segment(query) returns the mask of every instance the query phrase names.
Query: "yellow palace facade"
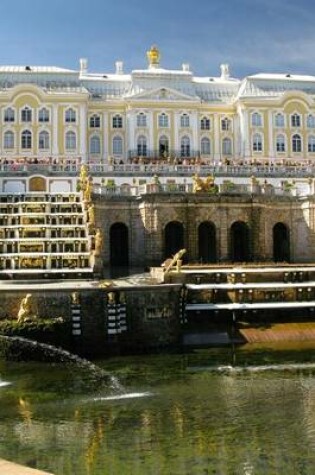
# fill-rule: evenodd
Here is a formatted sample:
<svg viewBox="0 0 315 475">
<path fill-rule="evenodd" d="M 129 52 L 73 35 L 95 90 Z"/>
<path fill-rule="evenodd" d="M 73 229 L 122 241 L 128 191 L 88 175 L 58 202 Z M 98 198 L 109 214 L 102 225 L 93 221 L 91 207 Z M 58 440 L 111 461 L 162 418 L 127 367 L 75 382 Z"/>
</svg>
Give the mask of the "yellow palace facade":
<svg viewBox="0 0 315 475">
<path fill-rule="evenodd" d="M 148 68 L 125 73 L 121 61 L 116 62 L 114 73 L 89 73 L 87 59 L 81 59 L 79 71 L 54 67 L 0 66 L 0 155 L 2 163 L 37 162 L 57 163 L 61 161 L 72 163 L 92 162 L 106 164 L 114 163 L 163 162 L 212 164 L 247 162 L 263 160 L 274 161 L 288 160 L 309 163 L 315 159 L 315 77 L 284 74 L 259 74 L 247 77 L 241 80 L 230 77 L 228 65 L 222 65 L 219 77 L 196 77 L 185 63 L 178 71 L 160 67 L 160 54 L 155 46 L 148 53 Z"/>
</svg>

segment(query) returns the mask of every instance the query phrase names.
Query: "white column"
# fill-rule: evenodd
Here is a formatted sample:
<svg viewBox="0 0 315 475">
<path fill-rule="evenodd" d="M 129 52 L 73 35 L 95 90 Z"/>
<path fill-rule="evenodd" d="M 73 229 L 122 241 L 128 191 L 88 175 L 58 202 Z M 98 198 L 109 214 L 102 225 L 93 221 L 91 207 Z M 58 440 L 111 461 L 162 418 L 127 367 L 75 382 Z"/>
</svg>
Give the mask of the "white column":
<svg viewBox="0 0 315 475">
<path fill-rule="evenodd" d="M 155 150 L 154 135 L 154 128 L 153 117 L 153 113 L 151 110 L 148 114 L 148 123 L 149 135 L 149 139 L 148 150 L 151 151 Z"/>
<path fill-rule="evenodd" d="M 198 115 L 197 111 L 196 111 L 191 114 L 191 118 L 192 138 L 192 146 L 191 148 L 195 151 L 199 150 L 200 151 L 199 141 L 198 132 Z"/>
<path fill-rule="evenodd" d="M 128 139 L 126 145 L 126 149 L 129 150 L 133 150 L 133 152 L 136 148 L 135 141 L 135 116 L 133 111 L 128 111 L 126 119 L 127 123 Z"/>
<path fill-rule="evenodd" d="M 251 156 L 250 140 L 249 133 L 249 124 L 248 111 L 244 109 L 240 108 L 239 110 L 240 120 L 241 142 L 242 140 L 242 154 L 244 158 L 247 158 Z"/>
<path fill-rule="evenodd" d="M 52 111 L 52 153 L 54 158 L 58 156 L 59 154 L 58 134 L 58 106 L 57 104 L 53 104 Z"/>
<path fill-rule="evenodd" d="M 108 161 L 109 149 L 109 129 L 108 124 L 109 126 L 108 119 L 108 112 L 104 112 L 103 115 L 103 159 L 104 163 L 107 159 Z"/>
<path fill-rule="evenodd" d="M 173 118 L 174 122 L 174 146 L 176 153 L 179 153 L 180 149 L 179 132 L 179 125 L 180 115 L 179 113 L 175 111 L 174 114 Z"/>
<path fill-rule="evenodd" d="M 81 104 L 80 107 L 80 119 L 79 123 L 80 143 L 80 154 L 82 158 L 82 162 L 85 163 L 87 162 L 87 151 L 86 147 L 87 135 L 87 111 L 86 104 Z"/>
<path fill-rule="evenodd" d="M 215 114 L 214 117 L 214 160 L 220 160 L 221 158 L 220 136 L 220 118 L 218 114 Z"/>
<path fill-rule="evenodd" d="M 238 159 L 241 155 L 241 143 L 240 124 L 239 117 L 237 114 L 233 119 L 233 139 L 234 145 L 233 143 L 234 157 Z"/>
<path fill-rule="evenodd" d="M 269 149 L 268 154 L 269 152 L 269 158 L 274 159 L 275 155 L 274 147 L 273 130 L 273 114 L 272 110 L 269 110 L 268 113 L 268 137 Z M 266 130 L 266 126 L 264 129 Z"/>
</svg>

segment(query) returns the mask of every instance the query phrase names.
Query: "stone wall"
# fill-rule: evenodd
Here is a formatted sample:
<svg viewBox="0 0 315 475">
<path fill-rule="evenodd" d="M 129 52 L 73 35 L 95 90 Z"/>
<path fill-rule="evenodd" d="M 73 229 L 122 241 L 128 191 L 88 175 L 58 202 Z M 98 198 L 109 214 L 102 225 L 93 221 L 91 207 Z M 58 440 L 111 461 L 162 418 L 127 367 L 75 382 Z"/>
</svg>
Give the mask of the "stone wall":
<svg viewBox="0 0 315 475">
<path fill-rule="evenodd" d="M 108 267 L 110 260 L 110 227 L 119 221 L 127 226 L 129 233 L 129 247 L 130 265 L 135 266 L 145 266 L 158 265 L 165 259 L 164 240 L 164 228 L 170 221 L 177 221 L 183 224 L 184 230 L 184 241 L 189 262 L 196 262 L 198 258 L 198 226 L 205 221 L 209 221 L 215 224 L 218 262 L 230 261 L 231 227 L 235 221 L 243 221 L 249 226 L 251 237 L 251 254 L 253 259 L 257 261 L 273 260 L 273 226 L 279 221 L 288 227 L 290 238 L 290 250 L 291 262 L 312 262 L 315 257 L 315 201 L 312 197 L 305 198 L 256 195 L 222 196 L 213 196 L 205 194 L 151 194 L 140 197 L 113 197 L 99 196 L 96 202 L 97 216 L 97 225 L 103 231 L 104 243 L 102 257 L 104 266 Z"/>
</svg>

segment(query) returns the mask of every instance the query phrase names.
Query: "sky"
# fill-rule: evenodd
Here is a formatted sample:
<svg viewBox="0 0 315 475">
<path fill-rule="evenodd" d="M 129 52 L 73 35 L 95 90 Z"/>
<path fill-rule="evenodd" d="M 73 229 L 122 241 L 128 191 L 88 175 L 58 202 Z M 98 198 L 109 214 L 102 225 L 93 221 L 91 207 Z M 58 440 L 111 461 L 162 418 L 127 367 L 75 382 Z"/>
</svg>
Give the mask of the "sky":
<svg viewBox="0 0 315 475">
<path fill-rule="evenodd" d="M 102 0 L 3 0 L 0 12 L 0 65 L 47 65 L 79 69 L 79 58 L 87 58 L 89 72 L 114 73 L 115 61 L 120 60 L 124 62 L 124 70 L 127 74 L 134 69 L 147 68 L 146 51 L 155 43 L 161 51 L 160 66 L 169 69 L 181 69 L 182 63 L 188 63 L 196 76 L 218 76 L 220 63 L 229 63 L 232 77 L 242 78 L 247 75 L 263 72 L 294 73 L 315 75 L 315 0 L 120 0 L 116 1 Z"/>
</svg>

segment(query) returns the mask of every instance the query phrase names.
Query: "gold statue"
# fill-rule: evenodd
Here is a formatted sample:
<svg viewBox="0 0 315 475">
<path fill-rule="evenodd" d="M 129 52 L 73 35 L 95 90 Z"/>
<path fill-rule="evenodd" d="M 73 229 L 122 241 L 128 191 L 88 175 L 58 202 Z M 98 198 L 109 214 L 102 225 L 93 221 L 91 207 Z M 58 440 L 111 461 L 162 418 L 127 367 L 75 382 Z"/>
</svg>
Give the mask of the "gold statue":
<svg viewBox="0 0 315 475">
<path fill-rule="evenodd" d="M 79 293 L 77 292 L 73 292 L 71 295 L 71 304 L 74 305 L 79 305 L 80 301 Z"/>
<path fill-rule="evenodd" d="M 83 164 L 82 163 L 80 170 L 80 179 L 81 185 L 86 182 L 86 181 L 88 177 L 88 172 L 87 165 Z"/>
<path fill-rule="evenodd" d="M 100 229 L 97 229 L 95 236 L 95 249 L 94 254 L 95 256 L 99 256 L 101 252 L 103 243 L 103 238 L 102 233 Z"/>
<path fill-rule="evenodd" d="M 87 179 L 86 184 L 84 188 L 83 193 L 84 201 L 89 202 L 91 201 L 92 185 L 92 181 L 89 179 Z"/>
<path fill-rule="evenodd" d="M 91 204 L 88 209 L 88 221 L 90 226 L 94 227 L 95 223 L 95 208 L 93 204 Z"/>
<path fill-rule="evenodd" d="M 160 53 L 156 45 L 153 45 L 149 51 L 147 53 L 147 57 L 149 62 L 149 66 L 151 67 L 155 67 L 159 65 L 160 57 Z"/>
<path fill-rule="evenodd" d="M 34 317 L 33 307 L 32 302 L 32 294 L 28 294 L 22 299 L 18 313 L 17 318 L 18 323 L 24 322 L 25 321 L 33 317 Z"/>
<path fill-rule="evenodd" d="M 214 182 L 215 180 L 213 176 L 210 176 L 206 177 L 203 181 L 196 173 L 193 177 L 193 191 L 194 193 L 216 191 L 217 187 Z"/>
</svg>

